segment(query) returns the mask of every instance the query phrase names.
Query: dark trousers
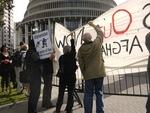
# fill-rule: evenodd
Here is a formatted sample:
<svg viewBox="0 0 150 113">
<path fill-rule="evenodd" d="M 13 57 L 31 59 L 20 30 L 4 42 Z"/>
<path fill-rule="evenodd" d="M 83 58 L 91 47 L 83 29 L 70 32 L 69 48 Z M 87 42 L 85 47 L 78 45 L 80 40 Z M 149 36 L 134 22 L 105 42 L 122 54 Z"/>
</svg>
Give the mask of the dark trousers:
<svg viewBox="0 0 150 113">
<path fill-rule="evenodd" d="M 2 88 L 3 91 L 4 87 L 8 88 L 10 80 L 9 75 L 11 75 L 7 72 L 6 71 L 4 75 L 2 75 L 2 76 L 1 84 Z"/>
<path fill-rule="evenodd" d="M 28 113 L 37 113 L 36 108 L 37 108 L 38 100 L 40 95 L 41 81 L 41 76 L 36 76 L 36 73 L 31 73 L 35 75 L 31 75 L 30 82 L 30 94 L 28 102 Z"/>
<path fill-rule="evenodd" d="M 150 95 L 149 93 L 146 105 L 146 113 L 150 113 Z"/>
<path fill-rule="evenodd" d="M 146 104 L 146 113 L 150 113 L 150 89 L 149 90 L 149 92 Z M 150 71 L 148 70 L 147 69 L 148 74 L 149 84 L 149 88 L 150 88 Z"/>
<path fill-rule="evenodd" d="M 66 111 L 68 112 L 66 113 L 71 113 L 74 101 L 73 96 L 73 91 L 74 93 L 76 79 L 70 79 L 64 78 L 60 78 L 59 83 L 59 91 L 58 98 L 56 106 L 56 111 L 59 112 L 60 112 L 61 107 L 63 103 L 63 99 L 66 86 L 67 87 L 68 95 L 67 104 L 65 110 Z"/>
<path fill-rule="evenodd" d="M 51 98 L 52 84 L 52 74 L 46 74 L 48 75 L 43 75 L 44 86 L 43 91 L 43 96 L 42 103 L 42 107 L 47 107 L 52 106 Z"/>
</svg>

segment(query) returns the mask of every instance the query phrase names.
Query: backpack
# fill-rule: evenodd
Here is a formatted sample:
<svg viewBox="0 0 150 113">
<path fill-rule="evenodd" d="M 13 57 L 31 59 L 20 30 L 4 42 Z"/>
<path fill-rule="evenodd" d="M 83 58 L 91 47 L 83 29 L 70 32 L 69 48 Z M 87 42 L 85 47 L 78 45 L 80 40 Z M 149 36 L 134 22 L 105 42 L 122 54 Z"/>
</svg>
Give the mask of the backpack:
<svg viewBox="0 0 150 113">
<path fill-rule="evenodd" d="M 14 53 L 16 54 L 13 55 L 12 62 L 13 66 L 17 67 L 21 67 L 22 63 L 22 57 L 25 52 L 22 52 L 18 51 Z"/>
</svg>

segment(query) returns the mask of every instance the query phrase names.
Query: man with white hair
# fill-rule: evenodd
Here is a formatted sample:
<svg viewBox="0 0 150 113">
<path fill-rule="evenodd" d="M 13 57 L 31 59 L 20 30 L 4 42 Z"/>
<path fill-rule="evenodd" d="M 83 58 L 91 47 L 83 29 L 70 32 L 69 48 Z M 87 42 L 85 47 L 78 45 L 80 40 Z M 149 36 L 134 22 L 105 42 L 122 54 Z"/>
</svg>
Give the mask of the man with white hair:
<svg viewBox="0 0 150 113">
<path fill-rule="evenodd" d="M 96 25 L 91 21 L 87 23 L 94 28 L 97 33 L 97 36 L 95 40 L 94 41 L 90 40 L 92 39 L 92 37 L 90 33 L 84 33 L 82 39 L 84 42 L 79 49 L 78 54 L 78 59 L 80 68 L 85 80 L 85 86 L 84 103 L 84 113 L 92 113 L 93 103 L 93 93 L 95 93 L 96 97 L 96 113 L 104 113 L 103 93 L 102 89 L 103 85 L 103 81 L 105 76 L 106 76 L 103 57 L 102 54 L 102 53 L 103 33 L 98 25 Z"/>
</svg>

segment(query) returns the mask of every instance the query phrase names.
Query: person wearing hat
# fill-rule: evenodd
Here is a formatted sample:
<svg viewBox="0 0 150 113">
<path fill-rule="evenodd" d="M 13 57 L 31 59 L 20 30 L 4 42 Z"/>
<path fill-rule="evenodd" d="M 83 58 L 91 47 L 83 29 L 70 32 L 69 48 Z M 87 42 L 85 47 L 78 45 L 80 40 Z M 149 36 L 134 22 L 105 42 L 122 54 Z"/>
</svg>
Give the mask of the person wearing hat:
<svg viewBox="0 0 150 113">
<path fill-rule="evenodd" d="M 24 44 L 25 44 L 22 40 L 19 45 L 20 47 L 20 51 L 21 51 Z"/>
<path fill-rule="evenodd" d="M 20 42 L 19 46 L 20 44 L 20 46 L 24 45 L 24 42 Z"/>
<path fill-rule="evenodd" d="M 83 34 L 82 40 L 85 42 L 81 45 L 81 46 L 78 51 L 78 60 L 80 68 L 81 71 L 85 81 L 85 85 L 84 102 L 84 113 L 92 113 L 93 103 L 93 95 L 95 92 L 96 98 L 96 112 L 99 113 L 104 113 L 103 93 L 102 89 L 103 85 L 104 76 L 105 77 L 106 75 L 102 53 L 103 34 L 103 33 L 98 25 L 96 25 L 91 21 L 87 23 L 90 24 L 88 25 L 94 28 L 94 29 L 97 33 L 96 39 L 94 41 L 90 40 L 92 39 L 92 35 L 88 32 Z"/>
</svg>

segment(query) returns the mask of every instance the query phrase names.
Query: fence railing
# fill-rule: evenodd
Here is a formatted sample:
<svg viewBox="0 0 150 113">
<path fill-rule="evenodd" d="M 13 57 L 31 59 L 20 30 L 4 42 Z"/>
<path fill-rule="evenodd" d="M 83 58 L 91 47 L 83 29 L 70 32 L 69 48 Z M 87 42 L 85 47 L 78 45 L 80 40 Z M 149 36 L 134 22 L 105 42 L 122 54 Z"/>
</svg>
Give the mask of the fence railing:
<svg viewBox="0 0 150 113">
<path fill-rule="evenodd" d="M 106 76 L 104 80 L 103 90 L 105 94 L 123 95 L 127 95 L 140 96 L 147 96 L 149 89 L 149 85 L 148 85 L 149 83 L 147 73 L 146 71 L 142 72 L 137 72 L 129 73 L 119 74 L 119 70 L 117 74 L 112 72 L 111 75 Z M 77 74 L 76 89 L 77 91 L 84 92 L 84 82 L 83 77 Z M 53 79 L 53 85 L 58 86 L 59 82 L 59 78 L 58 78 L 54 76 Z"/>
</svg>

